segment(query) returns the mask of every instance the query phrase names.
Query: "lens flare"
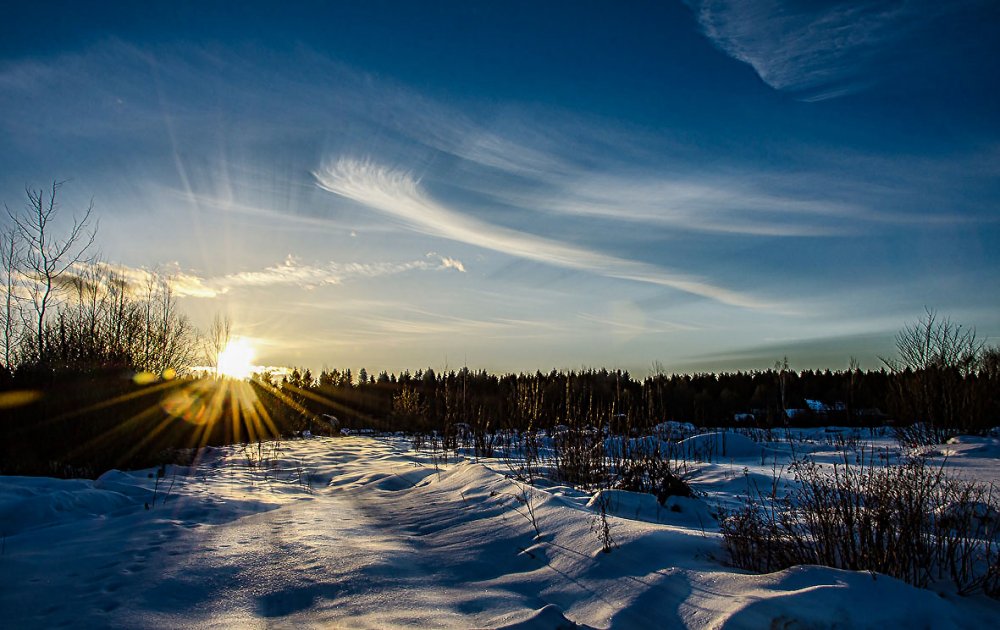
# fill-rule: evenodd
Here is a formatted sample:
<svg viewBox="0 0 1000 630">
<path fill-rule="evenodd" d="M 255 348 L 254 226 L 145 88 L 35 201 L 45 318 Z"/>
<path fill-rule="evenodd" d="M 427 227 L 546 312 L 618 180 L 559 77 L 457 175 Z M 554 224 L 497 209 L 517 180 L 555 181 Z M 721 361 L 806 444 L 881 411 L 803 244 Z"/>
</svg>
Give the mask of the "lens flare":
<svg viewBox="0 0 1000 630">
<path fill-rule="evenodd" d="M 31 390 L 12 390 L 14 391 L 0 392 L 0 409 L 10 408 L 22 406 L 30 404 L 42 398 L 42 392 Z"/>
</svg>

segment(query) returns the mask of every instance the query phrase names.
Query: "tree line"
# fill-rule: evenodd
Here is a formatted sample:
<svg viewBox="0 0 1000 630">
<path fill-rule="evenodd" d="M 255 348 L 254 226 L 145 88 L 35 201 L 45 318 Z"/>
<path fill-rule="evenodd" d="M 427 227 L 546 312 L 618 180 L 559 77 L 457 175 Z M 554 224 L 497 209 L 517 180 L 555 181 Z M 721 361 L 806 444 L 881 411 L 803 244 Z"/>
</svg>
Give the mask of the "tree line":
<svg viewBox="0 0 1000 630">
<path fill-rule="evenodd" d="M 1000 349 L 977 342 L 974 332 L 928 311 L 925 317 L 901 331 L 896 340 L 899 357 L 884 359 L 885 366 L 877 370 L 790 370 L 786 360 L 766 370 L 692 374 L 654 374 L 638 380 L 626 371 L 601 369 L 498 374 L 464 368 L 439 374 L 430 368 L 412 373 L 370 375 L 362 368 L 355 379 L 351 370 L 325 370 L 315 378 L 309 370 L 294 370 L 275 384 L 311 412 L 335 414 L 347 426 L 409 431 L 452 431 L 458 424 L 484 431 L 504 429 L 529 430 L 550 429 L 556 426 L 607 428 L 611 432 L 644 431 L 667 419 L 702 426 L 746 425 L 762 428 L 816 424 L 871 426 L 893 423 L 900 427 L 916 425 L 926 432 L 925 440 L 944 439 L 955 432 L 983 432 L 1000 425 Z M 265 381 L 275 382 L 273 375 L 260 375 Z"/>
</svg>

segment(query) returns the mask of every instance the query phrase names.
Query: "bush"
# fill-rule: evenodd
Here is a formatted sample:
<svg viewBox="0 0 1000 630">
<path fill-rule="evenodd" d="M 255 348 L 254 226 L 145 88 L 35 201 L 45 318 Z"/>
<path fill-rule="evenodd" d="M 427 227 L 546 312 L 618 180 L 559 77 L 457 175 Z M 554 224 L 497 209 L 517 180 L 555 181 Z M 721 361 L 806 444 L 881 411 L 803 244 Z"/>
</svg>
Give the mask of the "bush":
<svg viewBox="0 0 1000 630">
<path fill-rule="evenodd" d="M 617 479 L 614 485 L 617 489 L 643 493 L 654 494 L 662 506 L 670 496 L 692 497 L 693 493 L 689 485 L 675 472 L 672 461 L 668 458 L 663 458 L 658 449 L 649 454 L 631 453 L 618 461 L 616 467 Z"/>
<path fill-rule="evenodd" d="M 962 594 L 981 589 L 992 596 L 1000 595 L 1000 504 L 991 486 L 946 478 L 942 466 L 930 466 L 924 459 L 912 459 L 897 465 L 880 465 L 875 453 L 861 453 L 853 463 L 847 458 L 829 470 L 810 460 L 800 460 L 791 465 L 797 483 L 789 494 L 780 497 L 774 489 L 767 494 L 754 489 L 743 507 L 723 518 L 722 527 L 724 542 L 733 565 L 762 573 L 800 564 L 817 564 L 849 570 L 865 570 L 886 574 L 923 588 L 936 579 L 950 578 Z"/>
<path fill-rule="evenodd" d="M 560 481 L 581 487 L 592 487 L 601 484 L 607 477 L 603 433 L 591 427 L 560 427 L 552 433 L 556 476 Z"/>
</svg>

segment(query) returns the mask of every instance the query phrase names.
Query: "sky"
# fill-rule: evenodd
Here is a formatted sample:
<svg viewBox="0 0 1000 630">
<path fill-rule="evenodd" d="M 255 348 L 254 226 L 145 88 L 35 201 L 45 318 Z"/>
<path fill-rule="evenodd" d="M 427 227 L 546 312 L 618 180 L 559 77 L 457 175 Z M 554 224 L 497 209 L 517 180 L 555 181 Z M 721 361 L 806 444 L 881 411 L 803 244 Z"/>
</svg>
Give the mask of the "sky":
<svg viewBox="0 0 1000 630">
<path fill-rule="evenodd" d="M 645 373 L 765 369 L 787 355 L 791 367 L 845 369 L 853 356 L 866 368 L 893 354 L 893 334 L 929 309 L 976 329 L 981 340 L 1000 342 L 1000 7 L 990 0 L 946 2 L 461 2 L 131 3 L 20 3 L 6 8 L 0 36 L 0 199 L 12 208 L 24 204 L 24 190 L 61 180 L 64 217 L 94 200 L 102 258 L 124 268 L 169 273 L 183 310 L 205 329 L 216 313 L 230 315 L 236 333 L 255 346 L 260 364 L 378 370 L 469 368 L 496 371 L 602 367 Z"/>
</svg>

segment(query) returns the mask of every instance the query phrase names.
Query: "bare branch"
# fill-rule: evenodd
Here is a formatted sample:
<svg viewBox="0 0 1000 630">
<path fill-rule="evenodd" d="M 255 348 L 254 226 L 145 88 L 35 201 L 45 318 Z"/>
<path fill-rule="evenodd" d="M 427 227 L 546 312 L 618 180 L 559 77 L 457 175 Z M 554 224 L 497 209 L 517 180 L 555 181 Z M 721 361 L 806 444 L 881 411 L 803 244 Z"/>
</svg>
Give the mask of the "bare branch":
<svg viewBox="0 0 1000 630">
<path fill-rule="evenodd" d="M 90 252 L 95 241 L 97 229 L 93 216 L 94 205 L 92 200 L 82 214 L 72 216 L 72 224 L 62 239 L 57 236 L 58 194 L 64 182 L 54 181 L 46 197 L 46 190 L 26 188 L 27 203 L 23 212 L 15 213 L 5 206 L 5 210 L 12 221 L 18 239 L 24 243 L 17 265 L 19 271 L 25 276 L 31 309 L 31 317 L 24 309 L 21 314 L 26 324 L 30 321 L 34 342 L 35 359 L 42 363 L 47 362 L 47 316 L 60 300 L 60 293 L 63 289 L 61 278 L 75 265 L 96 260 Z"/>
</svg>

